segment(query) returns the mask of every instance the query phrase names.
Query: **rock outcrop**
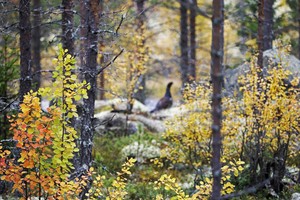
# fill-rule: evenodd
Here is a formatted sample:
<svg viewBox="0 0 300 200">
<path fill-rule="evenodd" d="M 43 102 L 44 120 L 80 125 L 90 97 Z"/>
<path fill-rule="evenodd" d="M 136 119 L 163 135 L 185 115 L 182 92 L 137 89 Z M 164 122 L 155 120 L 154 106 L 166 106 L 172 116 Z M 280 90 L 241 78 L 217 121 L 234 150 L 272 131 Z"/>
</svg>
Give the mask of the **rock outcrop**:
<svg viewBox="0 0 300 200">
<path fill-rule="evenodd" d="M 279 52 L 280 51 L 272 49 L 270 50 L 265 51 L 263 55 L 264 73 L 267 73 L 267 69 L 274 66 L 278 66 L 279 63 L 293 74 L 290 76 L 288 81 L 290 81 L 295 77 L 296 77 L 300 78 L 300 62 L 295 56 Z M 238 92 L 239 89 L 238 78 L 246 74 L 250 70 L 250 66 L 249 63 L 244 63 L 234 69 L 229 69 L 225 70 L 224 81 L 225 83 L 226 95 L 231 95 L 235 92 Z"/>
</svg>

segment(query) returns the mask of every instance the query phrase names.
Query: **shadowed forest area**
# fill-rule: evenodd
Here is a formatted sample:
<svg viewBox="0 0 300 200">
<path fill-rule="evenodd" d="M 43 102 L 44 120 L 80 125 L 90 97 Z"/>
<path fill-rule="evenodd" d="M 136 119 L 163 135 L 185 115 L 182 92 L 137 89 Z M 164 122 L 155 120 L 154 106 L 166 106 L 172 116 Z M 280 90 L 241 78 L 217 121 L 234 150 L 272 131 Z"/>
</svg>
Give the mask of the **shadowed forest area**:
<svg viewBox="0 0 300 200">
<path fill-rule="evenodd" d="M 0 0 L 0 199 L 47 199 L 166 200 L 171 199 L 178 200 L 209 199 L 260 200 L 275 199 L 300 200 L 300 0 L 141 0 Z"/>
</svg>

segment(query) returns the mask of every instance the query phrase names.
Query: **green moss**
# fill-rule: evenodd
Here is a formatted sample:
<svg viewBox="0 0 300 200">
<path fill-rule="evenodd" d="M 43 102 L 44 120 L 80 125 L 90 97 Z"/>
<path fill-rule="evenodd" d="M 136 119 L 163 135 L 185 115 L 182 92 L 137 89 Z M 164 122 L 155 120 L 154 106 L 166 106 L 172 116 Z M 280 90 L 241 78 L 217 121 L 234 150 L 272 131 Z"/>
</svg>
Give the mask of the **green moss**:
<svg viewBox="0 0 300 200">
<path fill-rule="evenodd" d="M 159 135 L 147 132 L 140 131 L 136 134 L 135 134 L 128 136 L 115 137 L 108 135 L 103 136 L 99 136 L 94 139 L 94 146 L 93 153 L 95 162 L 95 166 L 99 171 L 100 172 L 109 172 L 113 173 L 120 170 L 122 165 L 124 162 L 120 154 L 122 149 L 126 146 L 133 143 L 134 142 L 141 142 L 139 143 L 148 142 L 150 143 L 153 140 L 161 140 Z"/>
</svg>

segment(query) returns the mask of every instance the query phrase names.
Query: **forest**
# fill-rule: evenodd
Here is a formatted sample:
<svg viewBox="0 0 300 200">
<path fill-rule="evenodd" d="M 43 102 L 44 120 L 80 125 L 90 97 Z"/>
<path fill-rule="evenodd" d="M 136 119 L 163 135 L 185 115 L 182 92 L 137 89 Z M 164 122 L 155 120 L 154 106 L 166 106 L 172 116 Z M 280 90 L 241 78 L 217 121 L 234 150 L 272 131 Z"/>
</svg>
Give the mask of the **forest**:
<svg viewBox="0 0 300 200">
<path fill-rule="evenodd" d="M 300 200 L 300 0 L 98 0 L 0 0 L 0 199 L 46 199 L 167 200 L 265 200 L 269 199 Z"/>
</svg>

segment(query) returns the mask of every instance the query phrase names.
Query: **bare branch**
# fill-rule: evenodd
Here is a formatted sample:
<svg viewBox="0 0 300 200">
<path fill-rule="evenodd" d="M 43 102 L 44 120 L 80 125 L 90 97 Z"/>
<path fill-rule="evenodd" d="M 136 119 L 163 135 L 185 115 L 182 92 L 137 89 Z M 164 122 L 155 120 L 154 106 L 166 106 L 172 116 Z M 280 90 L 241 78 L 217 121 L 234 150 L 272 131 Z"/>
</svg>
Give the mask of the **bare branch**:
<svg viewBox="0 0 300 200">
<path fill-rule="evenodd" d="M 120 52 L 105 66 L 100 69 L 97 73 L 96 75 L 99 75 L 101 73 L 108 67 L 112 64 L 113 64 L 116 59 L 123 53 L 124 49 L 122 48 Z"/>
<path fill-rule="evenodd" d="M 17 95 L 15 99 L 9 103 L 0 110 L 1 113 L 10 107 L 19 97 L 19 95 Z"/>
<path fill-rule="evenodd" d="M 121 19 L 117 28 L 115 32 L 116 35 L 118 35 L 118 31 L 120 28 L 123 22 L 125 17 L 124 16 L 123 14 L 121 18 Z"/>
</svg>

